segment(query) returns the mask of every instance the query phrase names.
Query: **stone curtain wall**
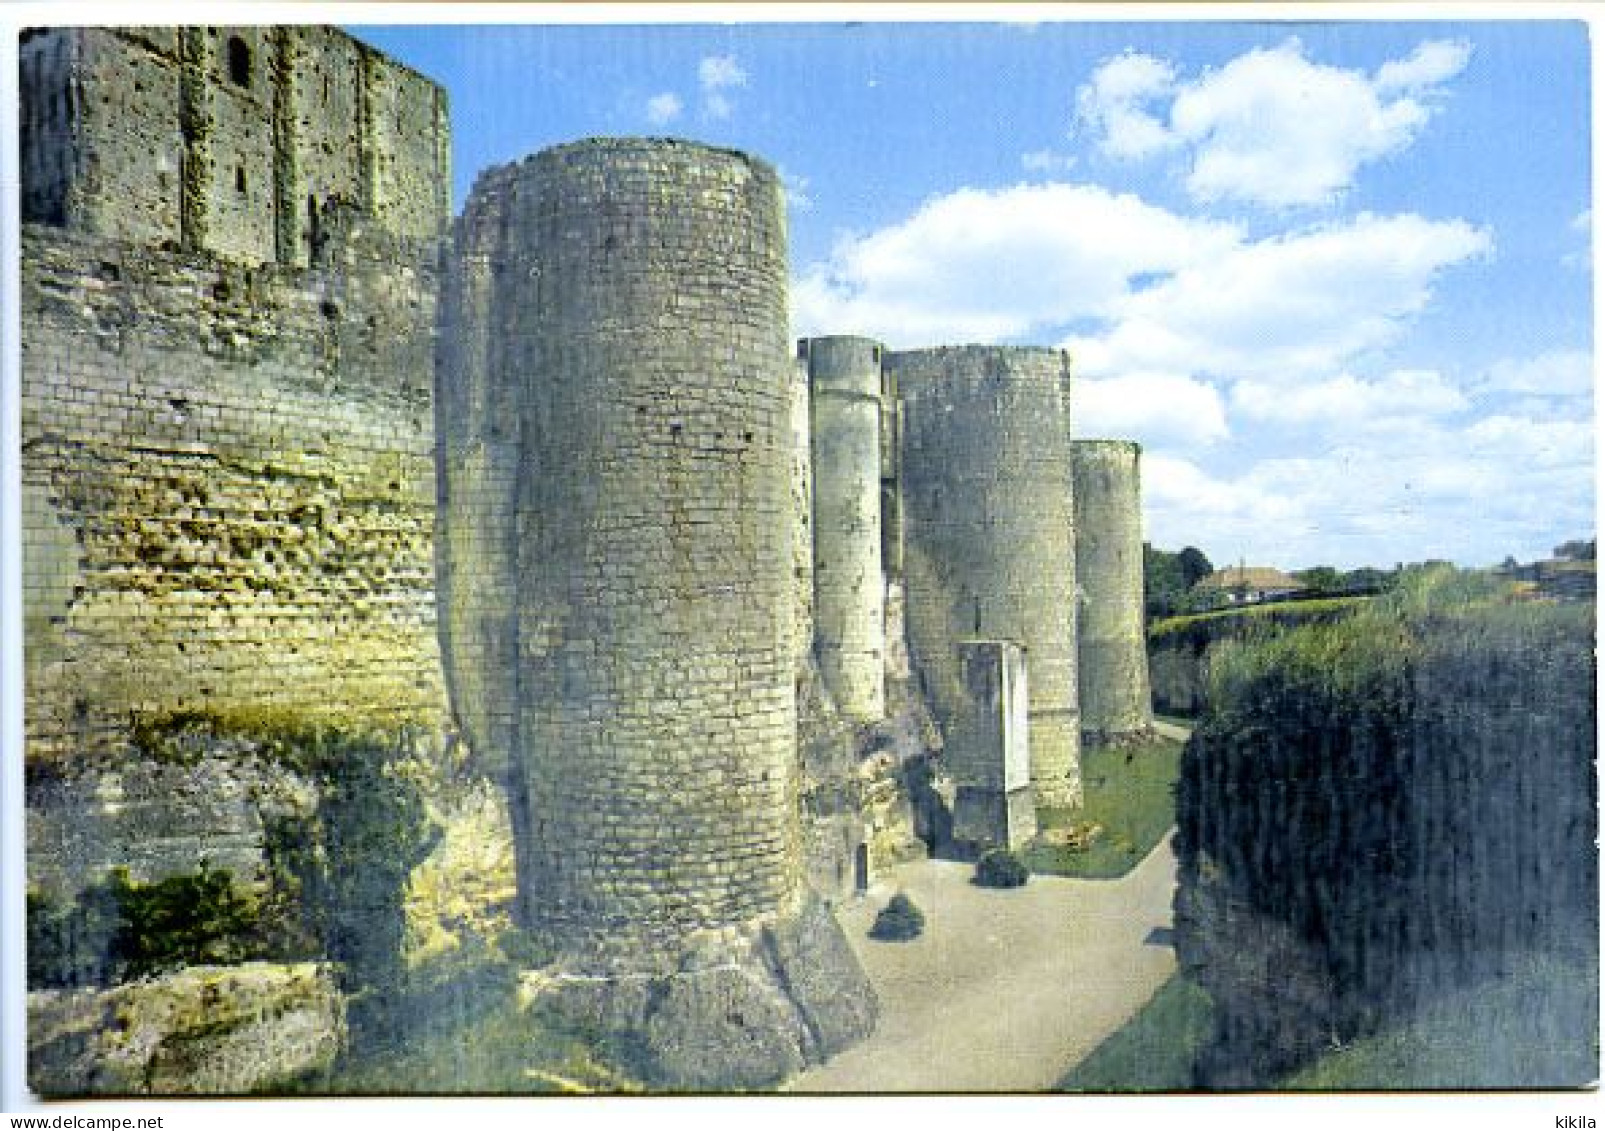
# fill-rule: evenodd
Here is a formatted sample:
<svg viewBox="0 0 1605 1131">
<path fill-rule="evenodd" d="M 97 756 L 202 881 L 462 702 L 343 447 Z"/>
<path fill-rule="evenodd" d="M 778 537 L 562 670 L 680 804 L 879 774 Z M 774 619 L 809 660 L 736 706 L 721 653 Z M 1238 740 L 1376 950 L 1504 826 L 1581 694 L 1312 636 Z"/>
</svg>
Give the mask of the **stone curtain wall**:
<svg viewBox="0 0 1605 1131">
<path fill-rule="evenodd" d="M 429 323 L 434 279 L 422 266 L 393 268 L 380 256 L 341 272 L 248 271 L 213 260 L 30 228 L 25 235 L 22 299 L 22 404 L 29 756 L 41 762 L 125 748 L 131 721 L 177 712 L 279 709 L 317 718 L 440 722 L 443 704 L 436 645 L 431 553 L 433 498 Z"/>
<path fill-rule="evenodd" d="M 885 361 L 897 384 L 901 401 L 903 514 L 909 638 L 916 666 L 941 722 L 949 724 L 962 701 L 956 649 L 960 640 L 977 636 L 1024 644 L 1029 678 L 1032 779 L 1039 805 L 1071 805 L 1080 799 L 1080 727 L 1076 670 L 1075 529 L 1072 496 L 1069 356 L 1058 350 L 970 346 L 890 353 Z"/>
<path fill-rule="evenodd" d="M 1139 468 L 1140 445 L 1126 440 L 1077 440 L 1072 447 L 1076 530 L 1076 580 L 1078 591 L 1078 668 L 1082 735 L 1093 742 L 1146 732 L 1153 725 L 1143 604 L 1143 549 Z"/>
<path fill-rule="evenodd" d="M 464 343 L 453 347 L 442 396 L 445 509 L 489 530 L 516 530 L 516 548 L 485 534 L 491 552 L 477 557 L 473 536 L 445 540 L 447 588 L 460 601 L 477 591 L 517 587 L 515 666 L 490 671 L 505 624 L 472 600 L 447 614 L 454 685 L 508 678 L 489 698 L 516 703 L 508 755 L 516 824 L 528 830 L 520 877 L 529 925 L 568 946 L 644 937 L 678 938 L 695 929 L 736 924 L 788 907 L 799 892 L 791 452 L 791 365 L 786 348 L 785 242 L 778 184 L 770 168 L 738 154 L 673 142 L 600 140 L 556 148 L 480 179 L 461 223 L 459 272 L 492 283 L 480 297 L 448 300 Z M 495 428 L 516 419 L 520 428 L 515 482 L 507 483 Z"/>
</svg>

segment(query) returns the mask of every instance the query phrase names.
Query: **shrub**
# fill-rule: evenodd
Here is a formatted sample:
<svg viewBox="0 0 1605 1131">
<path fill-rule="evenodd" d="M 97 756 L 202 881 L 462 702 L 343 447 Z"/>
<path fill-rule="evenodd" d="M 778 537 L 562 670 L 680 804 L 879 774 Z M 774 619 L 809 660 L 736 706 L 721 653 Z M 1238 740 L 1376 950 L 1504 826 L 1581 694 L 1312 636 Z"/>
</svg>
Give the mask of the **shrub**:
<svg viewBox="0 0 1605 1131">
<path fill-rule="evenodd" d="M 906 941 L 921 935 L 925 921 L 922 913 L 905 894 L 900 892 L 894 895 L 878 915 L 869 933 L 870 937 L 884 941 Z"/>
<path fill-rule="evenodd" d="M 28 893 L 28 984 L 37 987 L 69 987 L 109 984 L 196 964 L 227 965 L 265 956 L 258 902 L 253 892 L 235 884 L 228 870 L 213 870 L 203 861 L 200 871 L 146 883 L 131 880 L 126 869 L 118 869 L 86 888 L 71 903 L 37 892 Z"/>
<path fill-rule="evenodd" d="M 1007 849 L 991 849 L 982 854 L 977 863 L 973 882 L 979 886 L 993 888 L 1013 888 L 1023 886 L 1029 878 L 1029 870 L 1017 855 Z"/>
</svg>

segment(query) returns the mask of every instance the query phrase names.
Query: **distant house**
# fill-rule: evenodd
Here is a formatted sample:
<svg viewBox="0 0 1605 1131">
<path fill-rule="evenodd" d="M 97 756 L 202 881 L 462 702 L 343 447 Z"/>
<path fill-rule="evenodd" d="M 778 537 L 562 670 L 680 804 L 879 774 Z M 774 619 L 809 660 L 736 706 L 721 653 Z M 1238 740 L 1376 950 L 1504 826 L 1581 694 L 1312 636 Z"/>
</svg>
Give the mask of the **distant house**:
<svg viewBox="0 0 1605 1131">
<path fill-rule="evenodd" d="M 1215 571 L 1196 583 L 1193 592 L 1207 599 L 1210 604 L 1249 604 L 1294 596 L 1308 588 L 1296 579 L 1276 569 L 1269 567 L 1234 566 Z"/>
</svg>

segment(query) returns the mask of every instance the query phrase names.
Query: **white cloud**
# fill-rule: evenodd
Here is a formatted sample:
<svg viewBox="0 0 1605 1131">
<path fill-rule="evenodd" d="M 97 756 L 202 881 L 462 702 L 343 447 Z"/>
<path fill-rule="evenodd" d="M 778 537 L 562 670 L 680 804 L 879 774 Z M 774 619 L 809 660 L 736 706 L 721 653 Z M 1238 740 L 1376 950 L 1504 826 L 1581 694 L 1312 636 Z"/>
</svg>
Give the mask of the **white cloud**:
<svg viewBox="0 0 1605 1131">
<path fill-rule="evenodd" d="M 1582 248 L 1563 255 L 1562 260 L 1563 265 L 1591 273 L 1593 267 L 1592 256 L 1592 209 L 1585 209 L 1573 218 L 1569 226 L 1571 232 L 1581 238 Z"/>
<path fill-rule="evenodd" d="M 1236 383 L 1231 392 L 1232 407 L 1251 419 L 1288 426 L 1332 428 L 1336 425 L 1350 425 L 1361 422 L 1413 426 L 1417 418 L 1449 415 L 1468 409 L 1469 401 L 1450 381 L 1434 371 L 1400 370 L 1377 380 L 1363 380 L 1350 374 L 1291 386 L 1249 381 Z"/>
<path fill-rule="evenodd" d="M 1374 85 L 1379 94 L 1429 89 L 1456 77 L 1466 66 L 1471 56 L 1471 47 L 1464 42 L 1444 41 L 1430 41 L 1420 44 L 1406 59 L 1387 62 L 1378 69 Z"/>
<path fill-rule="evenodd" d="M 1564 397 L 1591 395 L 1594 384 L 1594 371 L 1591 353 L 1580 350 L 1554 350 L 1530 358 L 1501 360 L 1492 366 L 1481 390 L 1518 393 L 1541 397 Z"/>
<path fill-rule="evenodd" d="M 1200 447 L 1228 438 L 1225 408 L 1215 387 L 1180 374 L 1158 373 L 1130 373 L 1106 379 L 1078 378 L 1074 384 L 1072 398 L 1072 421 L 1077 437 L 1105 437 L 1139 439 L 1146 446 L 1169 444 L 1185 448 Z"/>
<path fill-rule="evenodd" d="M 777 171 L 782 183 L 788 208 L 798 211 L 808 211 L 812 209 L 814 201 L 809 194 L 810 179 L 790 172 L 781 166 Z"/>
<path fill-rule="evenodd" d="M 1022 153 L 1021 164 L 1024 169 L 1031 172 L 1054 173 L 1064 173 L 1074 168 L 1077 163 L 1076 156 L 1064 154 L 1048 148 Z"/>
<path fill-rule="evenodd" d="M 1464 432 L 1470 455 L 1498 458 L 1513 476 L 1533 468 L 1586 467 L 1593 462 L 1593 422 L 1589 416 L 1560 418 L 1525 415 L 1496 415 L 1477 421 Z"/>
<path fill-rule="evenodd" d="M 1190 220 L 1095 186 L 1048 183 L 993 190 L 965 189 L 929 200 L 910 218 L 872 233 L 842 238 L 829 260 L 806 267 L 794 283 L 793 302 L 799 333 L 860 333 L 878 337 L 894 346 L 966 341 L 995 341 L 1056 330 L 1079 318 L 1108 316 L 1116 312 L 1134 275 L 1170 272 L 1227 254 L 1242 236 L 1232 225 Z"/>
<path fill-rule="evenodd" d="M 734 109 L 734 103 L 728 92 L 747 85 L 748 75 L 733 55 L 708 56 L 701 59 L 698 66 L 698 78 L 703 97 L 703 112 L 708 118 L 721 119 L 728 118 Z"/>
<path fill-rule="evenodd" d="M 1081 358 L 1085 370 L 1099 375 L 1134 370 L 1180 371 L 1278 383 L 1302 381 L 1341 370 L 1352 356 L 1388 343 L 1430 301 L 1433 281 L 1442 270 L 1488 252 L 1490 235 L 1461 221 L 1433 221 L 1411 215 L 1380 217 L 1363 214 L 1352 220 L 1237 245 L 1224 252 L 1187 264 L 1153 286 L 1124 295 L 1112 305 L 1112 326 L 1106 332 L 1080 336 L 1067 343 Z"/>
<path fill-rule="evenodd" d="M 1384 64 L 1373 79 L 1365 73 L 1311 62 L 1295 38 L 1275 48 L 1252 50 L 1190 82 L 1180 82 L 1171 63 L 1129 51 L 1104 62 L 1077 94 L 1077 121 L 1094 133 L 1098 147 L 1113 158 L 1134 159 L 1181 147 L 1190 159 L 1184 181 L 1192 197 L 1203 202 L 1236 201 L 1279 207 L 1328 204 L 1352 183 L 1359 167 L 1408 147 L 1430 118 L 1442 86 L 1465 68 L 1471 50 L 1463 44 L 1434 41 L 1421 44 L 1409 57 Z M 1167 120 L 1154 104 L 1170 97 Z"/>
<path fill-rule="evenodd" d="M 1168 62 L 1129 49 L 1120 55 L 1106 60 L 1095 70 L 1091 81 L 1077 91 L 1077 124 L 1095 135 L 1099 149 L 1107 155 L 1122 159 L 1139 159 L 1174 146 L 1178 140 L 1148 108 L 1151 104 L 1173 92 L 1176 76 L 1175 68 Z"/>
<path fill-rule="evenodd" d="M 708 56 L 701 59 L 698 68 L 699 81 L 704 90 L 708 90 L 745 85 L 749 76 L 733 55 L 724 56 Z"/>
<path fill-rule="evenodd" d="M 663 92 L 650 97 L 646 104 L 646 117 L 652 125 L 663 125 L 673 121 L 679 117 L 683 109 L 683 103 L 679 96 L 672 92 Z"/>
<path fill-rule="evenodd" d="M 1370 426 L 1335 424 L 1321 441 L 1303 444 L 1309 455 L 1262 458 L 1236 473 L 1222 473 L 1163 451 L 1146 453 L 1142 470 L 1147 536 L 1160 546 L 1198 545 L 1214 558 L 1291 568 L 1324 563 L 1346 568 L 1445 557 L 1467 564 L 1491 564 L 1511 553 L 1525 561 L 1542 555 L 1561 539 L 1594 529 L 1593 436 L 1592 420 L 1540 415 L 1499 416 L 1452 426 L 1424 417 L 1397 434 Z M 1235 448 L 1254 446 L 1261 437 L 1237 435 Z"/>
</svg>

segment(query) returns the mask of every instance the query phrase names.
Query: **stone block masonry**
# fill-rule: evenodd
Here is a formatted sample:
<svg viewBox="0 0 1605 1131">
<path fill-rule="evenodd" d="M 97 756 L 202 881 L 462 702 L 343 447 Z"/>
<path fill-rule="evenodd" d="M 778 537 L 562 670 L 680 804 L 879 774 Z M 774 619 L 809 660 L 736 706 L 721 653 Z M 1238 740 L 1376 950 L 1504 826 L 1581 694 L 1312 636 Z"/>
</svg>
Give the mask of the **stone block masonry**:
<svg viewBox="0 0 1605 1131">
<path fill-rule="evenodd" d="M 236 261 L 305 265 L 316 258 L 344 211 L 357 213 L 388 234 L 416 240 L 435 240 L 449 211 L 449 138 L 445 94 L 438 85 L 330 27 L 133 27 L 54 29 L 26 33 L 20 46 L 22 190 L 23 217 L 114 240 L 189 249 Z"/>
<path fill-rule="evenodd" d="M 434 576 L 433 332 L 439 249 L 447 215 L 445 98 L 437 86 L 330 28 L 192 28 L 48 29 L 27 34 L 21 48 L 23 199 L 21 397 L 30 880 L 70 889 L 118 862 L 145 880 L 194 869 L 202 857 L 249 875 L 278 777 L 235 763 L 143 764 L 135 734 L 172 718 L 216 718 L 234 731 L 290 721 L 387 731 L 408 724 L 441 736 L 448 720 L 436 635 Z"/>
<path fill-rule="evenodd" d="M 1029 671 L 1031 777 L 1038 805 L 1066 806 L 1080 802 L 1080 725 L 1076 668 L 1075 527 L 1072 494 L 1069 357 L 1061 351 L 1031 348 L 970 346 L 888 353 L 885 364 L 895 377 L 901 403 L 901 469 L 908 632 L 916 670 L 942 724 L 949 727 L 964 703 L 957 646 L 962 639 L 979 636 L 1022 643 Z"/>
<path fill-rule="evenodd" d="M 806 338 L 798 347 L 808 366 L 812 390 L 811 461 L 813 469 L 813 507 L 816 652 L 825 681 L 842 712 L 857 722 L 873 722 L 885 715 L 886 641 L 881 519 L 881 345 L 868 339 L 847 337 Z"/>
<path fill-rule="evenodd" d="M 283 710 L 332 721 L 344 715 L 399 722 L 442 722 L 444 701 L 436 651 L 432 560 L 433 451 L 430 403 L 432 275 L 383 265 L 330 273 L 247 271 L 219 261 L 30 227 L 24 239 L 22 402 L 29 757 L 37 762 L 90 757 L 126 749 L 130 723 L 180 711 Z"/>
<path fill-rule="evenodd" d="M 957 782 L 953 834 L 956 840 L 975 847 L 1019 848 L 1037 833 L 1033 792 L 1030 781 L 1028 687 L 1026 657 L 1018 644 L 1006 641 L 964 640 L 958 646 L 964 700 L 945 747 L 945 758 Z"/>
<path fill-rule="evenodd" d="M 778 179 L 769 167 L 742 154 L 664 140 L 600 139 L 559 147 L 481 176 L 459 225 L 439 402 L 446 657 L 454 688 L 479 687 L 491 707 L 462 703 L 470 731 L 498 740 L 518 837 L 520 912 L 525 927 L 562 955 L 552 993 L 562 1006 L 645 1035 L 665 1084 L 745 1087 L 777 1078 L 868 1030 L 873 1000 L 847 946 L 782 947 L 795 923 L 840 939 L 833 922 L 808 911 L 801 875 L 796 693 L 793 368 L 787 352 L 785 238 Z M 815 994 L 824 986 L 862 998 L 843 1014 Z M 511 606 L 477 596 L 510 592 Z"/>
<path fill-rule="evenodd" d="M 1141 449 L 1135 442 L 1114 440 L 1077 440 L 1072 447 L 1076 517 L 1076 571 L 1078 594 L 1078 664 L 1082 733 L 1090 741 L 1116 740 L 1147 732 L 1153 724 L 1143 604 L 1143 549 L 1139 468 Z"/>
</svg>

